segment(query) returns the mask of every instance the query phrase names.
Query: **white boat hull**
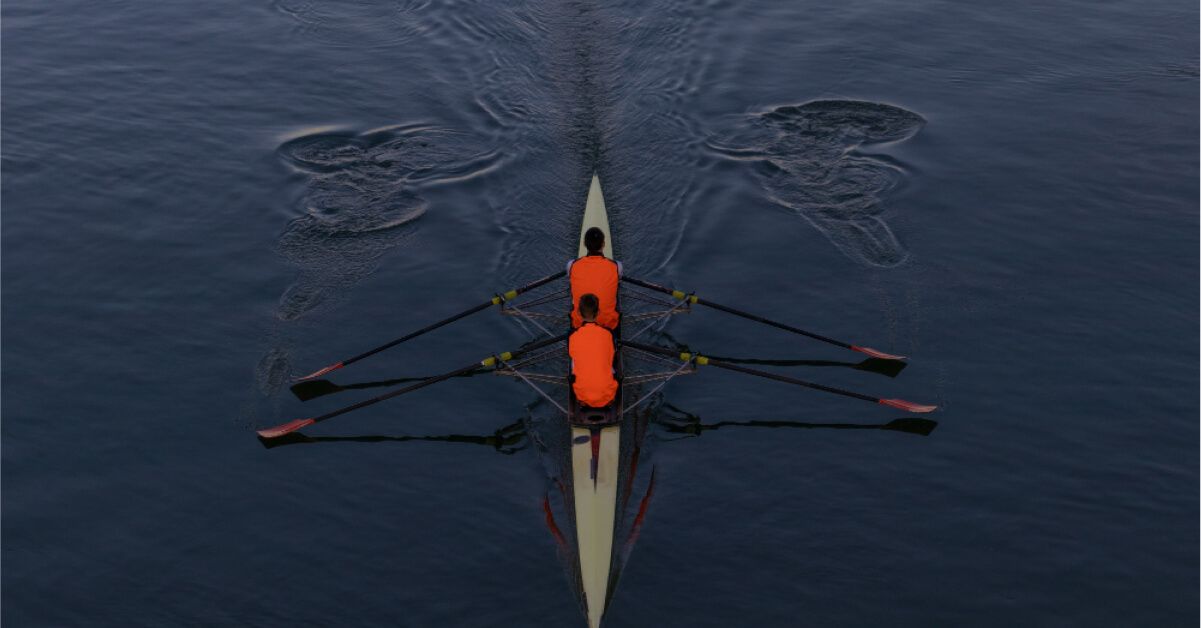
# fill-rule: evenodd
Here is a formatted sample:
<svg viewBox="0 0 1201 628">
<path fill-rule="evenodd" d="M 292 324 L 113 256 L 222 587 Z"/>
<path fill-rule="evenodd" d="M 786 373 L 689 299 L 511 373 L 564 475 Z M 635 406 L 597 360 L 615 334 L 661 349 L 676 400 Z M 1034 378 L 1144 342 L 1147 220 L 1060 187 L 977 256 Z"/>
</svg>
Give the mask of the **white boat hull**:
<svg viewBox="0 0 1201 628">
<path fill-rule="evenodd" d="M 573 481 L 576 534 L 581 582 L 588 623 L 591 628 L 599 627 L 607 602 L 612 558 L 617 499 L 621 435 L 620 423 L 601 426 L 588 426 L 575 424 L 580 417 L 573 416 L 571 430 Z M 587 254 L 582 235 L 591 227 L 600 228 L 605 234 L 604 254 L 612 260 L 613 248 L 607 213 L 598 177 L 594 175 L 591 182 L 580 233 L 579 256 Z M 620 394 L 616 402 L 620 416 Z"/>
</svg>

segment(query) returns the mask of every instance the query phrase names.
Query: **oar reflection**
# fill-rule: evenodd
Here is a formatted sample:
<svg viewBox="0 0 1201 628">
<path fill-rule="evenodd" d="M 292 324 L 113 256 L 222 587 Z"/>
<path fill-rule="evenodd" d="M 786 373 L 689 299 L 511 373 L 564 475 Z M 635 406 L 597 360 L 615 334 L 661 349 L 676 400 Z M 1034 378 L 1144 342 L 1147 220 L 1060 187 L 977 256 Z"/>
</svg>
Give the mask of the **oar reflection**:
<svg viewBox="0 0 1201 628">
<path fill-rule="evenodd" d="M 704 424 L 700 417 L 663 402 L 655 412 L 640 412 L 630 416 L 631 455 L 624 460 L 614 543 L 614 560 L 610 567 L 610 591 L 615 590 L 644 524 L 655 489 L 655 466 L 642 459 L 643 442 L 652 424 L 664 433 L 681 435 L 677 438 L 660 438 L 660 442 L 696 437 L 704 433 L 727 428 L 764 428 L 882 430 L 927 436 L 938 426 L 936 421 L 913 417 L 904 417 L 884 423 L 824 423 L 775 420 L 718 421 Z M 527 417 L 505 425 L 488 434 L 309 436 L 296 431 L 276 438 L 258 440 L 268 449 L 299 444 L 436 442 L 485 446 L 502 454 L 511 455 L 537 445 L 534 449 L 546 454 L 546 444 L 542 442 L 537 424 Z M 550 488 L 543 496 L 541 505 L 546 526 L 558 548 L 574 590 L 582 604 L 581 563 L 574 538 L 570 536 L 570 526 L 561 527 L 555 512 L 570 508 L 571 492 L 569 471 L 565 469 L 550 478 Z"/>
<path fill-rule="evenodd" d="M 309 436 L 299 432 L 293 432 L 280 437 L 270 439 L 259 437 L 260 443 L 267 449 L 292 445 L 326 443 L 393 443 L 416 442 L 441 442 L 461 444 L 473 444 L 487 446 L 505 455 L 511 455 L 526 448 L 528 444 L 527 431 L 524 420 L 518 420 L 487 435 L 458 434 L 438 435 L 366 435 L 344 436 Z"/>
<path fill-rule="evenodd" d="M 425 376 L 407 377 L 376 381 L 346 384 L 337 384 L 331 381 L 323 379 L 314 379 L 299 381 L 289 388 L 300 401 L 308 401 L 315 398 L 349 390 L 356 390 L 376 388 L 385 388 L 432 378 L 437 376 Z M 488 371 L 484 367 L 476 370 L 460 374 L 455 377 L 471 377 Z"/>
<path fill-rule="evenodd" d="M 778 429 L 783 428 L 804 429 L 876 430 L 893 431 L 922 436 L 929 436 L 938 425 L 937 421 L 916 417 L 903 417 L 884 423 L 857 423 L 845 422 L 823 423 L 781 420 L 750 420 L 736 421 L 732 420 L 703 423 L 699 416 L 689 413 L 669 404 L 664 404 L 663 409 L 668 411 L 655 418 L 655 423 L 667 432 L 699 437 L 704 432 L 727 428 L 757 428 Z"/>
<path fill-rule="evenodd" d="M 553 461 L 564 462 L 545 441 L 546 435 L 540 423 L 527 417 L 510 423 L 488 434 L 309 436 L 297 431 L 272 438 L 258 438 L 266 449 L 293 445 L 345 443 L 397 443 L 430 442 L 478 445 L 509 455 L 531 448 Z M 647 481 L 636 482 L 635 477 L 645 477 L 645 470 L 640 474 L 640 452 L 645 434 L 647 416 L 639 414 L 629 417 L 630 456 L 622 461 L 620 474 L 623 479 L 614 535 L 615 556 L 608 575 L 614 587 L 618 579 L 646 517 L 654 486 L 654 469 L 652 465 Z M 542 498 L 543 521 L 554 540 L 567 572 L 568 579 L 580 603 L 584 603 L 581 571 L 582 567 L 572 525 L 560 526 L 560 521 L 573 522 L 570 512 L 572 501 L 571 470 L 552 463 L 548 489 Z"/>
<path fill-rule="evenodd" d="M 875 358 L 868 358 L 858 362 L 852 362 L 828 360 L 794 359 L 742 358 L 715 356 L 707 356 L 713 359 L 736 364 L 750 364 L 787 367 L 797 366 L 810 367 L 829 367 L 848 368 L 854 370 L 869 372 L 895 378 L 908 366 L 908 362 Z"/>
</svg>

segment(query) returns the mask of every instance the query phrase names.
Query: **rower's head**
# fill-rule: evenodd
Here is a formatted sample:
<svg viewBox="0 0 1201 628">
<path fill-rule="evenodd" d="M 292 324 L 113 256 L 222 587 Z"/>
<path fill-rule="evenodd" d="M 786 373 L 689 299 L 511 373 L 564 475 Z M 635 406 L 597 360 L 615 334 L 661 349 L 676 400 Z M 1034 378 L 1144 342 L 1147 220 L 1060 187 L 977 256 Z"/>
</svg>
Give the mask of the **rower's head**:
<svg viewBox="0 0 1201 628">
<path fill-rule="evenodd" d="M 578 306 L 580 317 L 585 321 L 594 322 L 599 310 L 599 301 L 597 296 L 588 292 L 580 297 Z"/>
<path fill-rule="evenodd" d="M 591 227 L 584 233 L 584 244 L 589 254 L 602 254 L 605 244 L 605 236 L 603 231 L 597 227 Z"/>
</svg>

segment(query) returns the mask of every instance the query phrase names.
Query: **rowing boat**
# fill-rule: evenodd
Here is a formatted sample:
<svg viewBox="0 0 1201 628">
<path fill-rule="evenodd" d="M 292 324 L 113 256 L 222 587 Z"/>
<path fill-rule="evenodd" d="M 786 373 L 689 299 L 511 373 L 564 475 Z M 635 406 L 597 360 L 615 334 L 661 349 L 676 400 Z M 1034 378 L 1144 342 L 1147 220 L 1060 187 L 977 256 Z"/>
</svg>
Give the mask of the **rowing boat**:
<svg viewBox="0 0 1201 628">
<path fill-rule="evenodd" d="M 635 518 L 627 520 L 626 507 L 636 469 L 644 422 L 631 422 L 628 442 L 630 467 L 619 490 L 619 465 L 622 459 L 622 417 L 659 392 L 668 379 L 706 365 L 916 413 L 933 412 L 937 406 L 874 396 L 744 366 L 748 360 L 709 357 L 685 348 L 635 342 L 640 334 L 650 330 L 655 320 L 689 311 L 693 305 L 703 306 L 800 336 L 867 355 L 870 360 L 899 362 L 903 357 L 835 339 L 638 278 L 623 276 L 620 281 L 648 292 L 626 291 L 622 301 L 631 306 L 638 302 L 656 304 L 668 309 L 639 313 L 628 307 L 622 314 L 623 324 L 652 321 L 622 338 L 621 324 L 614 334 L 623 348 L 615 353 L 614 372 L 619 384 L 616 398 L 604 409 L 589 408 L 577 402 L 566 377 L 556 368 L 553 374 L 532 372 L 526 367 L 562 353 L 561 349 L 534 353 L 563 343 L 569 335 L 556 335 L 540 323 L 529 307 L 570 297 L 570 289 L 522 302 L 520 308 L 513 302 L 521 295 L 563 278 L 567 271 L 560 271 L 520 287 L 497 293 L 470 308 L 354 356 L 343 359 L 297 379 L 290 389 L 302 401 L 355 387 L 414 382 L 404 387 L 321 414 L 257 430 L 260 440 L 278 442 L 286 438 L 306 438 L 298 430 L 453 378 L 486 372 L 519 377 L 566 415 L 571 437 L 571 510 L 574 517 L 580 591 L 589 628 L 599 627 L 621 569 L 619 560 L 615 570 L 615 530 L 620 509 L 621 521 L 632 525 L 619 555 L 624 555 L 638 534 L 654 484 L 654 470 Z M 471 315 L 498 306 L 503 313 L 526 317 L 549 336 L 512 351 L 491 355 L 442 374 L 424 378 L 342 386 L 319 378 Z M 582 238 L 590 228 L 597 227 L 605 234 L 604 255 L 613 259 L 613 240 L 599 178 L 592 176 L 580 230 L 579 257 L 588 254 Z M 539 382 L 568 386 L 568 407 L 539 387 Z M 667 371 L 646 374 L 635 372 L 637 360 L 648 360 L 671 367 Z M 661 383 L 627 403 L 625 393 L 653 380 Z M 541 313 L 554 326 L 564 321 L 562 309 L 553 314 Z M 630 350 L 631 373 L 626 377 L 621 354 Z M 544 505 L 555 538 L 563 540 L 548 508 Z M 675 301 L 667 302 L 653 293 L 671 296 Z"/>
<path fill-rule="evenodd" d="M 583 597 L 588 623 L 591 628 L 599 626 L 608 598 L 616 511 L 621 439 L 622 389 L 620 377 L 620 364 L 616 364 L 619 383 L 617 398 L 606 408 L 600 410 L 583 407 L 570 393 L 569 411 L 574 509 L 579 566 Z M 591 181 L 580 232 L 579 257 L 587 254 L 583 235 L 592 226 L 601 229 L 605 235 L 605 256 L 613 260 L 612 236 L 599 179 L 595 174 Z"/>
</svg>

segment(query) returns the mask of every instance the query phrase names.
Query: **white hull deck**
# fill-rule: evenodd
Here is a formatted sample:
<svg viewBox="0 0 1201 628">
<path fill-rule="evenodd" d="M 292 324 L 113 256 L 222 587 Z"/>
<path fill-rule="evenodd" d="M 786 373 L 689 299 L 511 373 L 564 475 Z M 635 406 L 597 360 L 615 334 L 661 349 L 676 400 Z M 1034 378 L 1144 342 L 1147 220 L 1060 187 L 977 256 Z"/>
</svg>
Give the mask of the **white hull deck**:
<svg viewBox="0 0 1201 628">
<path fill-rule="evenodd" d="M 606 606 L 611 567 L 616 512 L 621 433 L 620 424 L 588 426 L 574 424 L 582 417 L 573 416 L 571 429 L 573 481 L 576 530 L 581 580 L 589 627 L 599 627 Z M 579 256 L 587 254 L 582 235 L 591 227 L 598 227 L 605 232 L 605 256 L 612 258 L 613 249 L 607 214 L 598 177 L 593 175 L 580 234 Z M 619 419 L 621 398 L 620 392 L 617 399 Z"/>
</svg>

